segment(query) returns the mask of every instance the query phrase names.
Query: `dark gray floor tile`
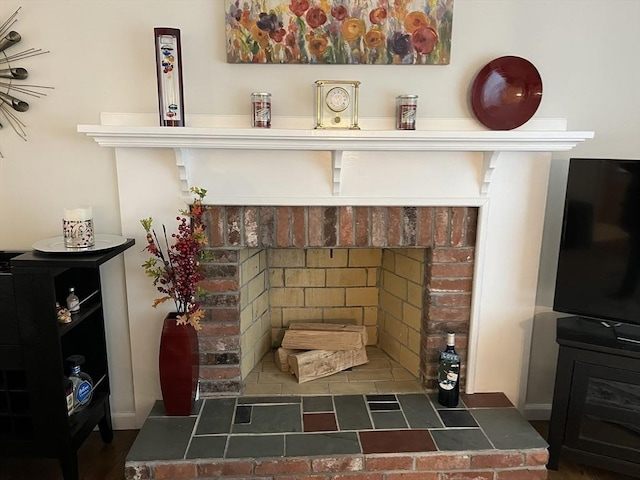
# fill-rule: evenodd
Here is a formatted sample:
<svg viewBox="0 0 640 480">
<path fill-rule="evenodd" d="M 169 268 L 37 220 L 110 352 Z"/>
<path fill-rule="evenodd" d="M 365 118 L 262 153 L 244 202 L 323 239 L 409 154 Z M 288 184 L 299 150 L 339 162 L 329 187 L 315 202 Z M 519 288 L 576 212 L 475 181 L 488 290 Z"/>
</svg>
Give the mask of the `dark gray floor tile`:
<svg viewBox="0 0 640 480">
<path fill-rule="evenodd" d="M 309 413 L 333 412 L 334 408 L 333 405 L 333 396 L 315 396 L 313 397 L 303 397 L 302 401 L 303 403 L 303 412 Z"/>
<path fill-rule="evenodd" d="M 127 461 L 170 460 L 179 459 L 183 459 L 196 421 L 196 417 L 157 417 L 147 419 L 135 440 L 127 456 Z"/>
<path fill-rule="evenodd" d="M 334 396 L 334 401 L 338 423 L 339 430 L 363 430 L 372 429 L 372 427 L 367 407 L 363 395 L 343 395 L 341 396 Z"/>
<path fill-rule="evenodd" d="M 235 398 L 220 398 L 218 399 L 207 399 L 204 403 L 197 426 L 196 435 L 207 434 L 230 433 L 235 407 Z"/>
<path fill-rule="evenodd" d="M 290 457 L 295 456 L 322 455 L 356 454 L 361 453 L 361 449 L 356 432 L 339 432 L 335 433 L 317 433 L 291 434 L 285 435 L 286 456 Z"/>
<path fill-rule="evenodd" d="M 252 406 L 248 405 L 240 405 L 236 407 L 234 419 L 234 424 L 244 424 L 251 423 L 252 415 Z"/>
<path fill-rule="evenodd" d="M 411 428 L 440 428 L 444 426 L 426 395 L 418 393 L 414 394 L 398 394 L 397 397 L 407 420 Z"/>
<path fill-rule="evenodd" d="M 368 402 L 369 409 L 373 412 L 374 411 L 400 411 L 400 405 L 395 401 L 393 402 Z"/>
<path fill-rule="evenodd" d="M 225 458 L 250 458 L 273 457 L 280 457 L 284 456 L 284 435 L 231 435 L 229 440 Z"/>
<path fill-rule="evenodd" d="M 491 444 L 480 429 L 462 429 L 436 430 L 429 430 L 439 450 L 445 451 L 466 450 L 480 450 L 493 448 Z"/>
<path fill-rule="evenodd" d="M 189 459 L 201 458 L 206 459 L 219 459 L 224 458 L 224 454 L 228 436 L 226 435 L 221 435 L 217 436 L 209 436 L 193 437 L 185 458 Z"/>
<path fill-rule="evenodd" d="M 397 397 L 393 394 L 367 394 L 366 397 L 367 402 L 395 402 Z"/>
<path fill-rule="evenodd" d="M 515 408 L 497 408 L 495 409 L 471 409 L 470 411 L 495 447 L 501 449 L 542 448 L 548 447 L 546 442 Z"/>
<path fill-rule="evenodd" d="M 404 416 L 401 411 L 391 411 L 379 412 L 371 412 L 371 416 L 373 420 L 374 428 L 378 430 L 385 429 L 397 429 L 401 428 L 406 429 L 407 425 Z"/>
<path fill-rule="evenodd" d="M 443 422 L 446 427 L 479 427 L 472 415 L 466 410 L 455 410 L 439 410 L 438 412 Z"/>
<path fill-rule="evenodd" d="M 252 410 L 251 423 L 247 424 L 234 424 L 232 428 L 232 433 L 269 433 L 298 432 L 302 432 L 302 417 L 300 404 L 292 405 L 253 405 Z"/>
<path fill-rule="evenodd" d="M 149 414 L 149 417 L 155 417 L 166 416 L 166 412 L 162 400 L 157 400 L 154 404 Z M 201 399 L 194 402 L 194 405 L 191 411 L 190 415 L 198 415 L 204 400 Z"/>
<path fill-rule="evenodd" d="M 246 397 L 238 397 L 238 404 L 249 404 L 253 405 L 266 404 L 300 404 L 302 401 L 302 397 L 298 396 L 255 396 L 250 396 Z"/>
</svg>

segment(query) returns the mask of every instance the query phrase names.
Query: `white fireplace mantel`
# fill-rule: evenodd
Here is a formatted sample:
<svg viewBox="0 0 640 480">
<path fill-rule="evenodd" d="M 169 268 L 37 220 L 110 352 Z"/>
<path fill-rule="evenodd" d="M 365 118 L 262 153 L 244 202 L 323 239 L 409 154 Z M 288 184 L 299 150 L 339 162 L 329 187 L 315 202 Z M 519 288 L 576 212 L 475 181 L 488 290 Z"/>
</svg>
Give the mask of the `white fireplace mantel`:
<svg viewBox="0 0 640 480">
<path fill-rule="evenodd" d="M 578 143 L 593 137 L 594 133 L 586 131 L 567 131 L 562 128 L 564 121 L 556 119 L 548 120 L 545 126 L 554 130 L 524 130 L 494 131 L 474 129 L 468 119 L 432 119 L 422 123 L 429 129 L 409 131 L 379 128 L 390 126 L 384 119 L 365 119 L 360 125 L 368 124 L 375 129 L 347 130 L 317 130 L 310 128 L 299 128 L 309 123 L 299 119 L 286 118 L 281 121 L 284 128 L 263 129 L 243 127 L 241 118 L 235 117 L 210 117 L 197 123 L 210 126 L 184 127 L 141 126 L 143 116 L 133 116 L 129 114 L 104 114 L 102 125 L 78 125 L 78 131 L 94 139 L 100 146 L 120 148 L 173 148 L 181 182 L 182 193 L 187 196 L 192 185 L 194 154 L 195 149 L 230 150 L 331 152 L 332 195 L 340 196 L 345 160 L 357 156 L 359 152 L 483 152 L 480 195 L 486 195 L 501 152 L 550 152 L 572 150 Z"/>
<path fill-rule="evenodd" d="M 193 184 L 208 190 L 207 202 L 216 205 L 277 206 L 478 206 L 478 218 L 467 363 L 467 393 L 502 391 L 516 404 L 524 403 L 532 322 L 534 313 L 551 152 L 568 151 L 594 136 L 593 132 L 567 131 L 565 119 L 533 119 L 514 131 L 489 131 L 472 119 L 417 119 L 418 131 L 395 131 L 393 119 L 362 119 L 357 131 L 313 130 L 313 118 L 273 118 L 271 129 L 250 129 L 248 116 L 187 116 L 187 127 L 158 127 L 156 114 L 101 114 L 101 125 L 78 125 L 78 131 L 94 139 L 100 146 L 113 147 L 117 172 L 122 233 L 144 243 L 139 221 L 151 213 L 160 221 L 169 221 L 183 205 L 183 198 Z M 140 266 L 146 259 L 142 251 L 125 255 L 127 297 L 138 300 L 128 304 L 133 373 L 136 390 L 136 413 L 145 414 L 158 396 L 159 386 L 153 373 L 157 360 L 157 349 L 147 341 L 159 334 L 149 305 L 154 297 Z"/>
</svg>

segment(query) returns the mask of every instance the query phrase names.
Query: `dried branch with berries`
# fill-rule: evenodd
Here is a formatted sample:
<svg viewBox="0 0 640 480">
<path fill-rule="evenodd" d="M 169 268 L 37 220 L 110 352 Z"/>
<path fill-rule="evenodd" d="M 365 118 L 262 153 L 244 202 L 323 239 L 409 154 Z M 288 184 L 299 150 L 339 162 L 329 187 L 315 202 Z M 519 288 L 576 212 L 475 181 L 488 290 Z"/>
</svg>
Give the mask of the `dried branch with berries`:
<svg viewBox="0 0 640 480">
<path fill-rule="evenodd" d="M 200 261 L 206 240 L 205 227 L 203 220 L 203 215 L 206 208 L 202 203 L 208 191 L 197 187 L 191 187 L 191 191 L 196 197 L 190 208 L 180 211 L 181 216 L 177 216 L 178 226 L 178 231 L 169 237 L 165 225 L 162 226 L 163 235 L 162 244 L 152 225 L 153 221 L 152 217 L 140 220 L 142 225 L 146 232 L 147 244 L 145 248 L 152 256 L 142 265 L 145 270 L 147 276 L 153 279 L 153 285 L 163 296 L 154 300 L 154 307 L 169 300 L 174 300 L 178 314 L 177 321 L 179 325 L 190 325 L 197 330 L 201 329 L 200 321 L 205 315 L 197 299 L 198 289 L 198 283 L 205 278 Z M 173 244 L 169 243 L 171 237 Z"/>
</svg>

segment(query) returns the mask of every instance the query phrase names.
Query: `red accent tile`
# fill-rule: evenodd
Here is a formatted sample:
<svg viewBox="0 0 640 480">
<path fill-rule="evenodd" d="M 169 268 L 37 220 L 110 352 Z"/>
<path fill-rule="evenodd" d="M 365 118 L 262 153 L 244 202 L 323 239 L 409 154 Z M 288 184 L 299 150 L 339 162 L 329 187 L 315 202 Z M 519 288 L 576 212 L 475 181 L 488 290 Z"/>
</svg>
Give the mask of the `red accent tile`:
<svg viewBox="0 0 640 480">
<path fill-rule="evenodd" d="M 334 431 L 338 431 L 336 419 L 334 413 L 311 413 L 307 414 L 303 414 L 303 418 L 304 432 Z"/>
<path fill-rule="evenodd" d="M 430 451 L 436 451 L 436 447 L 431 436 L 427 430 L 391 430 L 387 431 L 381 430 L 375 431 L 363 431 L 359 432 L 360 440 L 364 454 L 375 453 L 425 452 Z"/>
<path fill-rule="evenodd" d="M 504 394 L 500 392 L 494 393 L 461 394 L 462 400 L 468 408 L 481 408 L 483 407 L 488 408 L 511 407 L 515 407 Z"/>
</svg>

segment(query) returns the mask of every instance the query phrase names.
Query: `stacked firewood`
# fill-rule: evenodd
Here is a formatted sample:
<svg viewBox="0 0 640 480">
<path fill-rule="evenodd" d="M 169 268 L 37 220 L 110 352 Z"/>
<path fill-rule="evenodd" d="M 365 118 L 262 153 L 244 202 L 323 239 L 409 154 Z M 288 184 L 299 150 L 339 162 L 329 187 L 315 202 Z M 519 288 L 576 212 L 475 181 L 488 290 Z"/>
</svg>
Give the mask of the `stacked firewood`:
<svg viewBox="0 0 640 480">
<path fill-rule="evenodd" d="M 367 363 L 368 359 L 366 354 L 367 334 L 364 326 L 345 324 L 292 322 L 283 337 L 282 346 L 275 352 L 275 361 L 281 371 L 293 373 L 296 377 L 299 384 L 334 374 L 349 368 Z"/>
</svg>

